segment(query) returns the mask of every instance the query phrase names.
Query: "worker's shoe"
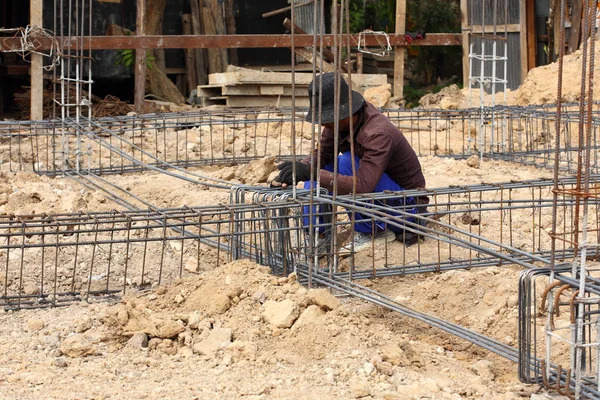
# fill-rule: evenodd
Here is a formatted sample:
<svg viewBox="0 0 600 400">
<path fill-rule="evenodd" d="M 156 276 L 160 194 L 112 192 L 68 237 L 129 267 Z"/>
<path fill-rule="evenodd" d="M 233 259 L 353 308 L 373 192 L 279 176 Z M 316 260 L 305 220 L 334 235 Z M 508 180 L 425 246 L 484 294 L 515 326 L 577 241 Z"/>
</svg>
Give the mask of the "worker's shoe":
<svg viewBox="0 0 600 400">
<path fill-rule="evenodd" d="M 395 233 L 396 240 L 397 240 L 403 243 L 405 247 L 409 247 L 417 243 L 418 243 L 419 240 L 423 240 L 425 236 L 411 232 L 405 231 L 403 231 L 396 234 Z"/>
<path fill-rule="evenodd" d="M 375 233 L 375 235 L 368 234 L 366 233 L 356 232 L 353 239 L 353 242 L 346 245 L 340 248 L 340 255 L 351 255 L 353 250 L 354 254 L 361 251 L 367 249 L 372 246 L 373 240 L 376 244 L 381 243 L 390 242 L 396 239 L 395 233 L 388 229 L 383 230 L 383 231 Z"/>
</svg>

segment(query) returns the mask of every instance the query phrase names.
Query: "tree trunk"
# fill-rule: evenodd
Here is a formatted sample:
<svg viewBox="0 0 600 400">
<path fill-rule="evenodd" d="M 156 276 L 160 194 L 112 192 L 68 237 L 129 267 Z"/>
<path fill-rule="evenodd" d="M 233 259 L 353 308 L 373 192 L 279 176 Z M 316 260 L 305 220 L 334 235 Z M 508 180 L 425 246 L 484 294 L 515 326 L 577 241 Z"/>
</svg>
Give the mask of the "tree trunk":
<svg viewBox="0 0 600 400">
<path fill-rule="evenodd" d="M 156 35 L 160 32 L 163 20 L 164 14 L 164 10 L 166 6 L 167 0 L 146 0 L 146 10 L 147 12 L 145 16 L 145 29 L 147 35 Z"/>
<path fill-rule="evenodd" d="M 162 71 L 166 73 L 166 66 L 165 49 L 154 49 L 153 51 L 156 62 L 158 66 L 161 70 Z M 159 34 L 158 32 L 159 35 L 163 35 L 163 31 L 161 27 Z"/>
<path fill-rule="evenodd" d="M 178 104 L 183 104 L 186 100 L 176 86 L 160 68 L 156 61 L 149 62 L 151 66 L 147 72 L 148 85 L 147 88 L 148 92 L 154 95 L 161 100 L 172 102 Z M 155 35 L 160 34 L 164 16 L 164 11 L 166 6 L 167 0 L 147 0 L 146 9 L 147 13 L 145 17 L 145 29 L 147 35 Z"/>
<path fill-rule="evenodd" d="M 208 83 L 207 76 L 207 66 L 205 60 L 207 60 L 208 54 L 207 49 L 196 48 L 198 49 L 193 49 L 196 66 L 195 65 L 197 81 L 199 85 L 204 85 Z M 190 0 L 191 10 L 191 14 L 192 34 L 197 35 L 203 35 L 204 33 L 201 22 L 202 18 L 202 14 L 200 10 L 202 5 L 202 0 Z"/>
<path fill-rule="evenodd" d="M 190 91 L 197 88 L 198 84 L 197 78 L 196 65 L 195 54 L 194 49 L 185 49 L 185 60 L 186 72 L 185 74 L 188 91 Z M 191 14 L 182 14 L 182 30 L 184 35 L 192 35 L 192 18 Z"/>
<path fill-rule="evenodd" d="M 147 84 L 146 91 L 157 97 L 159 100 L 166 101 L 178 104 L 184 104 L 186 100 L 176 86 L 160 68 L 155 61 L 150 61 L 146 74 Z M 145 31 L 146 35 L 157 35 L 162 25 L 164 11 L 167 0 L 146 0 Z M 106 34 L 119 36 L 132 34 L 133 32 L 114 24 L 109 26 Z"/>
<path fill-rule="evenodd" d="M 226 20 L 227 34 L 230 35 L 236 34 L 235 13 L 234 0 L 227 0 L 226 5 Z M 230 48 L 229 51 L 229 63 L 233 65 L 239 65 L 238 57 L 238 53 L 236 48 Z"/>
</svg>

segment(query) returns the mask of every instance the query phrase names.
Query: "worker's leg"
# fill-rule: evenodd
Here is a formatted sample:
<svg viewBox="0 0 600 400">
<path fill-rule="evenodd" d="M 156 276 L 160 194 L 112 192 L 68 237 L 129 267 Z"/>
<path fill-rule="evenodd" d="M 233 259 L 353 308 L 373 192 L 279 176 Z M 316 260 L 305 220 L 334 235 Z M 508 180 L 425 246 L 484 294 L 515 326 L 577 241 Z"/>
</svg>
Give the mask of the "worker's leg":
<svg viewBox="0 0 600 400">
<path fill-rule="evenodd" d="M 371 234 L 375 228 L 375 232 L 381 232 L 386 228 L 386 224 L 381 221 L 375 221 L 374 225 L 372 220 L 355 212 L 355 231 L 358 232 Z M 404 207 L 403 211 L 408 212 L 413 214 L 417 212 L 416 203 L 416 199 L 412 197 L 399 197 L 399 198 L 382 202 L 377 200 L 374 204 L 400 208 Z M 391 191 L 396 192 L 405 190 L 397 184 L 387 173 L 383 173 L 373 191 L 374 193 L 378 193 L 386 191 Z M 352 172 L 351 153 L 347 152 L 338 157 L 339 166 L 338 170 L 339 174 L 351 176 Z M 387 225 L 388 229 L 392 230 L 393 232 L 398 233 L 403 231 L 403 228 L 391 225 Z M 355 170 L 359 170 L 360 158 L 355 155 Z M 398 213 L 390 212 L 390 215 L 399 215 Z M 410 218 L 409 221 L 414 222 L 414 218 Z"/>
<path fill-rule="evenodd" d="M 330 231 L 331 227 L 331 207 L 328 205 L 321 205 L 319 206 L 313 206 L 312 218 L 313 226 L 318 226 L 318 233 L 324 233 Z M 309 219 L 311 214 L 310 210 L 310 206 L 303 206 L 303 225 L 306 230 L 310 225 L 310 221 Z M 317 186 L 315 181 L 308 181 L 304 183 L 304 189 L 311 189 Z M 332 172 L 334 171 L 334 165 L 332 163 L 323 167 L 322 169 Z"/>
<path fill-rule="evenodd" d="M 371 235 L 374 229 L 376 234 L 384 231 L 386 227 L 390 230 L 395 233 L 398 240 L 407 244 L 414 244 L 418 239 L 418 234 L 408 231 L 406 231 L 401 227 L 389 225 L 381 221 L 376 221 L 374 225 L 371 219 L 363 216 L 359 213 L 355 213 L 355 231 Z M 390 207 L 395 207 L 412 214 L 420 213 L 426 211 L 426 206 L 417 206 L 417 199 L 410 197 L 398 197 L 397 199 L 389 200 L 385 202 L 378 201 L 374 204 Z M 322 236 L 330 232 L 332 218 L 330 207 L 323 205 L 313 207 L 313 225 L 319 225 L 318 231 Z M 394 191 L 395 192 L 405 190 L 397 184 L 388 174 L 384 173 L 375 187 L 374 192 Z M 342 175 L 352 176 L 351 152 L 346 152 L 338 157 L 338 173 Z M 303 226 L 308 229 L 309 223 L 310 207 L 306 205 L 303 209 Z M 311 189 L 317 185 L 312 181 L 304 183 L 304 189 Z M 333 173 L 334 168 L 333 164 L 329 164 L 322 168 Z M 355 155 L 355 170 L 359 170 L 360 158 Z M 411 222 L 415 222 L 417 218 L 405 218 L 403 219 Z M 390 210 L 390 215 L 400 215 Z"/>
</svg>

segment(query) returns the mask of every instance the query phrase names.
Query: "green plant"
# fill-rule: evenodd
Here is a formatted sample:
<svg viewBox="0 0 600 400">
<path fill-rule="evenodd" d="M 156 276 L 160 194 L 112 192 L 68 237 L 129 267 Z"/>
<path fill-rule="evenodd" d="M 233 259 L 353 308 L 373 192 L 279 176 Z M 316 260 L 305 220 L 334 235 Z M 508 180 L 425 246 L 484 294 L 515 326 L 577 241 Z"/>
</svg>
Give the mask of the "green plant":
<svg viewBox="0 0 600 400">
<path fill-rule="evenodd" d="M 404 93 L 405 107 L 408 108 L 413 108 L 418 106 L 420 98 L 428 92 L 424 89 L 420 88 L 416 88 L 409 85 L 405 85 L 403 93 Z"/>
<path fill-rule="evenodd" d="M 460 1 L 456 0 L 431 0 L 427 1 L 413 0 L 407 0 L 407 14 L 406 31 L 412 31 L 425 30 L 427 34 L 432 33 L 457 33 L 461 31 Z M 447 46 L 416 47 L 416 46 L 408 49 L 409 57 L 415 61 L 411 64 L 413 75 L 418 82 L 424 85 L 435 84 L 440 79 L 448 78 L 454 75 L 460 76 L 462 72 L 462 51 L 459 47 Z"/>
<path fill-rule="evenodd" d="M 135 59 L 135 51 L 130 49 L 126 49 L 124 50 L 118 50 L 117 60 L 115 62 L 115 66 L 122 65 L 129 69 L 132 69 Z M 147 53 L 146 60 L 147 68 L 152 70 L 152 66 L 151 62 L 155 60 L 155 57 Z"/>
<path fill-rule="evenodd" d="M 350 31 L 353 33 L 362 32 L 365 28 L 365 4 L 364 0 L 351 0 L 349 5 L 350 11 Z"/>
<path fill-rule="evenodd" d="M 361 32 L 366 29 L 371 29 L 377 31 L 393 32 L 395 21 L 395 0 L 350 0 L 350 28 L 353 33 Z"/>
</svg>

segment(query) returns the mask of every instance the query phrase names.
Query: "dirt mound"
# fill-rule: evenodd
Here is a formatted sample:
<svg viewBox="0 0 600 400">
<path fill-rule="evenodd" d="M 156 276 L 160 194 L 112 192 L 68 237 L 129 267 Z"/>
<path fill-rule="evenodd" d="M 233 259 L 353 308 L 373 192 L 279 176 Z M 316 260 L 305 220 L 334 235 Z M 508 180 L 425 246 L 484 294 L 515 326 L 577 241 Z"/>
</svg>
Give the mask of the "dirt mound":
<svg viewBox="0 0 600 400">
<path fill-rule="evenodd" d="M 440 90 L 439 92 L 425 95 L 419 100 L 419 105 L 424 108 L 458 109 L 464 107 L 465 97 L 460 88 L 454 84 Z"/>
<path fill-rule="evenodd" d="M 391 84 L 386 84 L 381 86 L 368 88 L 365 90 L 364 95 L 365 100 L 369 102 L 375 106 L 379 108 L 390 107 L 390 103 L 392 95 L 391 92 Z"/>
<path fill-rule="evenodd" d="M 93 210 L 99 211 L 111 208 L 107 201 L 106 197 L 99 192 L 93 192 L 86 189 L 73 180 L 57 178 L 54 179 L 38 175 L 32 172 L 22 172 L 16 173 L 0 172 L 0 214 L 28 215 L 35 214 L 47 214 Z"/>
<path fill-rule="evenodd" d="M 518 280 L 519 268 L 503 268 L 494 267 L 470 271 L 456 270 L 430 276 L 428 279 L 408 280 L 393 285 L 385 283 L 385 291 L 400 302 L 415 308 L 469 328 L 475 331 L 495 338 L 512 346 L 516 346 L 518 311 L 518 287 L 513 283 Z"/>
<path fill-rule="evenodd" d="M 72 306 L 67 313 L 59 309 L 27 311 L 0 316 L 0 324 L 9 335 L 0 334 L 0 351 L 14 361 L 13 365 L 2 368 L 6 398 L 23 398 L 24 390 L 32 390 L 26 383 L 36 382 L 37 387 L 44 385 L 44 398 L 64 398 L 64 390 L 74 383 L 72 375 L 86 377 L 78 382 L 76 392 L 79 398 L 101 393 L 107 398 L 114 396 L 138 397 L 143 392 L 146 398 L 189 398 L 191 393 L 200 398 L 302 398 L 336 399 L 341 398 L 408 399 L 428 398 L 445 399 L 471 398 L 518 399 L 527 387 L 517 383 L 512 370 L 505 376 L 503 362 L 493 358 L 482 360 L 438 344 L 429 329 L 399 315 L 387 313 L 384 319 L 380 308 L 356 300 L 335 297 L 326 289 L 306 289 L 297 282 L 295 275 L 277 277 L 270 275 L 268 269 L 248 261 L 241 260 L 220 267 L 201 275 L 144 293 L 130 293 L 117 305 Z M 415 289 L 436 293 L 435 287 L 449 284 L 444 280 L 430 284 Z M 118 394 L 111 382 L 120 381 Z M 27 368 L 15 367 L 20 363 L 27 363 Z M 15 337 L 8 332 L 23 332 Z M 389 329 L 398 325 L 404 329 Z"/>
<path fill-rule="evenodd" d="M 522 85 L 514 91 L 507 90 L 506 97 L 506 104 L 514 106 L 542 105 L 556 103 L 557 97 L 558 75 L 558 61 L 550 64 L 531 69 Z M 453 109 L 469 107 L 468 100 L 470 96 L 474 105 L 478 106 L 481 100 L 478 88 L 473 88 L 469 94 L 468 86 L 461 90 L 457 85 L 445 87 L 439 92 L 425 95 L 418 101 L 421 108 Z M 583 53 L 581 49 L 564 57 L 563 71 L 562 98 L 563 102 L 576 102 L 580 100 Z M 492 94 L 484 93 L 482 99 L 485 105 L 492 105 Z M 496 104 L 502 104 L 504 94 L 499 92 L 494 95 Z M 595 63 L 594 76 L 600 76 L 600 64 Z M 600 55 L 600 46 L 596 45 L 595 54 L 596 60 Z M 594 100 L 600 100 L 600 91 L 594 91 Z"/>
<path fill-rule="evenodd" d="M 508 105 L 527 105 L 555 103 L 557 99 L 558 73 L 558 61 L 554 63 L 532 69 L 523 83 L 508 100 Z M 582 70 L 583 53 L 581 49 L 573 53 L 564 57 L 563 72 L 562 100 L 566 102 L 575 102 L 580 100 L 580 94 Z M 600 72 L 600 65 L 596 63 L 593 76 L 597 77 Z M 600 46 L 596 45 L 595 50 L 595 56 L 597 60 L 600 53 Z M 596 100 L 600 99 L 600 94 L 596 90 L 593 97 Z"/>
<path fill-rule="evenodd" d="M 297 283 L 293 275 L 289 278 L 277 278 L 269 275 L 268 269 L 246 261 L 237 261 L 195 279 L 184 280 L 168 288 L 160 288 L 149 296 L 125 298 L 124 303 L 110 309 L 106 323 L 119 336 L 128 337 L 140 332 L 147 334 L 152 348 L 152 343 L 168 344 L 168 353 L 191 353 L 214 357 L 232 357 L 255 356 L 257 349 L 257 337 L 271 338 L 267 347 L 277 346 L 278 337 L 284 335 L 293 343 L 277 352 L 284 357 L 301 357 L 322 358 L 324 352 L 336 350 L 330 346 L 328 338 L 331 328 L 341 335 L 340 328 L 331 326 L 337 318 L 345 319 L 347 313 L 340 307 L 339 301 L 325 290 L 307 290 Z M 311 345 L 304 343 L 307 335 L 310 339 Z M 219 344 L 215 336 L 224 341 Z M 343 342 L 352 339 L 348 335 Z"/>
</svg>

